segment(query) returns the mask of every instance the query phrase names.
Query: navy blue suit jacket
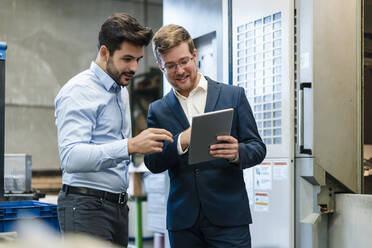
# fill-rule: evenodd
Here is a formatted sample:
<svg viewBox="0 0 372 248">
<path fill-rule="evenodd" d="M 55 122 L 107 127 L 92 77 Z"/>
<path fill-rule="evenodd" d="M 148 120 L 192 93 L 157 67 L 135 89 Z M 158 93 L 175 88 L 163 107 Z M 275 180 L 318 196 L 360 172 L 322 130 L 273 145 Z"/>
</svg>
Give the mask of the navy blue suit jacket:
<svg viewBox="0 0 372 248">
<path fill-rule="evenodd" d="M 158 173 L 168 170 L 170 181 L 170 188 L 167 209 L 167 229 L 174 231 L 189 228 L 194 224 L 198 216 L 201 207 L 207 218 L 214 224 L 220 226 L 232 226 L 243 225 L 252 223 L 247 194 L 243 176 L 243 169 L 259 164 L 264 158 L 266 154 L 266 148 L 259 135 L 253 115 L 243 88 L 219 83 L 207 78 L 208 82 L 207 98 L 205 112 L 209 112 L 229 108 L 234 108 L 231 136 L 235 137 L 239 143 L 239 164 L 229 163 L 227 159 L 218 159 L 203 163 L 188 166 L 188 152 L 183 155 L 178 155 L 177 148 L 178 135 L 189 127 L 188 120 L 177 98 L 172 90 L 163 98 L 152 103 L 149 108 L 148 117 L 148 128 L 164 128 L 173 134 L 174 143 L 164 142 L 163 152 L 145 156 L 145 164 L 151 172 Z"/>
</svg>

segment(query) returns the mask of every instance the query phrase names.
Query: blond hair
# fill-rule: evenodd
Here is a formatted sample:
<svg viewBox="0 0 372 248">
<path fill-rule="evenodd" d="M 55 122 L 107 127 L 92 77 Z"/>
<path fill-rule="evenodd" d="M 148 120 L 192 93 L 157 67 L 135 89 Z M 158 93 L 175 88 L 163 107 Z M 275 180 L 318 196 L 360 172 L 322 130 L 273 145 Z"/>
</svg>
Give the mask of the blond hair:
<svg viewBox="0 0 372 248">
<path fill-rule="evenodd" d="M 184 42 L 188 43 L 189 50 L 192 55 L 194 52 L 195 46 L 193 41 L 190 35 L 186 29 L 178 25 L 171 24 L 162 27 L 156 32 L 153 38 L 152 42 L 152 46 L 154 54 L 158 62 L 160 62 L 160 56 L 166 53 L 171 49 L 179 45 Z"/>
</svg>

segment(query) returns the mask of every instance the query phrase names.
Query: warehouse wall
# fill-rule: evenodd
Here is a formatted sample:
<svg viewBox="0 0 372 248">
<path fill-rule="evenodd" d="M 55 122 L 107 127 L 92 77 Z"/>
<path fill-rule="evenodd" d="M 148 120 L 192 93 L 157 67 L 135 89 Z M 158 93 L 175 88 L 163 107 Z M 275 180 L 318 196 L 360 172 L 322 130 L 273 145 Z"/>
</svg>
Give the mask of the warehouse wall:
<svg viewBox="0 0 372 248">
<path fill-rule="evenodd" d="M 0 4 L 0 41 L 6 42 L 8 46 L 6 65 L 6 90 L 5 153 L 26 153 L 32 155 L 33 165 L 33 170 L 55 170 L 60 168 L 57 144 L 57 136 L 54 121 L 54 99 L 59 90 L 72 76 L 89 67 L 91 61 L 95 59 L 97 51 L 97 40 L 99 28 L 105 18 L 116 12 L 126 12 L 137 18 L 141 23 L 151 27 L 155 31 L 162 25 L 162 0 L 147 0 L 146 8 L 143 0 L 62 0 L 2 0 Z M 145 58 L 140 66 L 139 73 L 143 72 L 151 66 L 155 66 L 154 60 L 150 46 L 145 51 Z"/>
</svg>

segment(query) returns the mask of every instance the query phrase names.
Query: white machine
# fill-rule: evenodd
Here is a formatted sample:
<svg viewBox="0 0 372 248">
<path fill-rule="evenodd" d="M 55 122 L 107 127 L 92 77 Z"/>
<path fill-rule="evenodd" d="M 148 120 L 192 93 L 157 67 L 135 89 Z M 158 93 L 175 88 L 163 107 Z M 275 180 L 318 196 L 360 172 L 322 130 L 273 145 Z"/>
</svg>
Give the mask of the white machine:
<svg viewBox="0 0 372 248">
<path fill-rule="evenodd" d="M 360 140 L 358 140 L 358 119 L 358 99 L 359 75 L 357 37 L 360 32 L 358 28 L 358 1 L 287 1 L 232 1 L 234 74 L 233 83 L 245 88 L 249 101 L 252 106 L 260 132 L 268 149 L 266 161 L 255 168 L 246 171 L 247 177 L 246 183 L 252 195 L 251 199 L 254 222 L 252 226 L 253 247 L 328 247 L 327 218 L 334 210 L 335 192 L 360 192 Z"/>
</svg>

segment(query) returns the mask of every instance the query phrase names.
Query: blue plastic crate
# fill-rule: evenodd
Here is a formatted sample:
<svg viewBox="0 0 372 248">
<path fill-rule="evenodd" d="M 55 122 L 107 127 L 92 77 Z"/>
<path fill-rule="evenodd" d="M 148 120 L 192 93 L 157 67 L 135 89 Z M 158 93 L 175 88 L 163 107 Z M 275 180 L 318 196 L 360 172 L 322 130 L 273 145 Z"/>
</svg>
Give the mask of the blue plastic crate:
<svg viewBox="0 0 372 248">
<path fill-rule="evenodd" d="M 19 221 L 39 221 L 45 224 L 55 230 L 60 231 L 58 220 L 57 205 L 35 201 L 11 201 L 9 202 L 0 203 L 0 232 L 4 232 L 17 231 L 17 227 L 15 224 Z"/>
</svg>

